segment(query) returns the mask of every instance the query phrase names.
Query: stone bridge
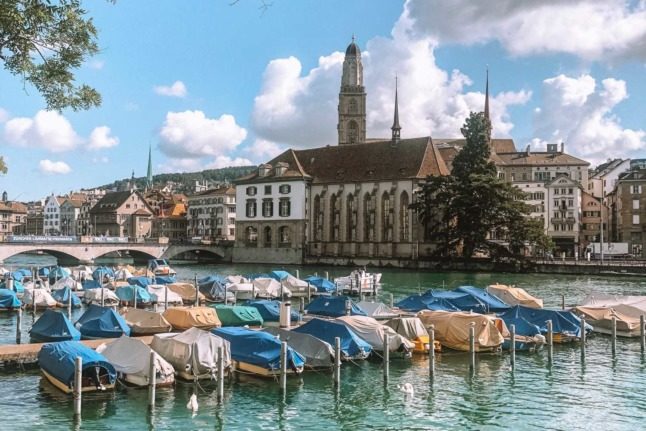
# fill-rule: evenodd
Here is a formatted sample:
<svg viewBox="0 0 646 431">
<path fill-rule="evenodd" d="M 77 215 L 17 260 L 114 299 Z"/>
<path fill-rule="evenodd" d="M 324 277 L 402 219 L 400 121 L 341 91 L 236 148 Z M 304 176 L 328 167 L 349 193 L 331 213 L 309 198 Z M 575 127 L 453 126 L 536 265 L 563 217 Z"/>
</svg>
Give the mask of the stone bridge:
<svg viewBox="0 0 646 431">
<path fill-rule="evenodd" d="M 131 257 L 137 263 L 147 263 L 148 259 L 157 258 L 172 259 L 188 253 L 197 260 L 231 261 L 232 245 L 175 244 L 147 243 L 40 243 L 5 243 L 0 243 L 0 263 L 17 254 L 41 252 L 56 257 L 59 263 L 68 265 L 85 264 L 93 264 L 95 259 L 117 253 L 121 256 Z"/>
</svg>

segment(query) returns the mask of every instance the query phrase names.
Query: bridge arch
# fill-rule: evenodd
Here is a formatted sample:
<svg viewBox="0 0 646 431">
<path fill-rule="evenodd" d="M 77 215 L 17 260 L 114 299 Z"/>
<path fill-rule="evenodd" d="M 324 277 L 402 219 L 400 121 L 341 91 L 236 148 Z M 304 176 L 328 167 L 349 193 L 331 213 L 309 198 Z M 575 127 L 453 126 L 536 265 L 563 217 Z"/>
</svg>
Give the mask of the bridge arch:
<svg viewBox="0 0 646 431">
<path fill-rule="evenodd" d="M 202 260 L 221 260 L 225 258 L 225 252 L 219 247 L 214 247 L 195 245 L 172 245 L 160 256 L 165 259 L 173 259 L 180 255 L 188 253 L 196 256 Z"/>
<path fill-rule="evenodd" d="M 30 247 L 22 249 L 20 248 L 12 248 L 2 255 L 2 262 L 8 259 L 22 254 L 40 252 L 56 258 L 58 264 L 71 265 L 77 265 L 85 261 L 82 255 L 75 254 L 53 249 L 45 246 L 36 248 Z"/>
</svg>

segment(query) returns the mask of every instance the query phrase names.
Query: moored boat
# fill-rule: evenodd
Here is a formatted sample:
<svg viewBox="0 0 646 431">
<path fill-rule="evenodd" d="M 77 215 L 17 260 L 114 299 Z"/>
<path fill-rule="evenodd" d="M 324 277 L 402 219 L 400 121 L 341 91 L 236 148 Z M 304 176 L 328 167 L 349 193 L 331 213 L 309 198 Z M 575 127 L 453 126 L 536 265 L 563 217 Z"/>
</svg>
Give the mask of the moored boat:
<svg viewBox="0 0 646 431">
<path fill-rule="evenodd" d="M 165 285 L 172 291 L 178 294 L 182 299 L 184 304 L 194 304 L 196 296 L 196 289 L 194 285 L 190 283 L 180 282 L 177 282 Z M 203 303 L 205 300 L 205 295 L 198 291 L 197 294 L 200 302 Z"/>
<path fill-rule="evenodd" d="M 512 306 L 515 305 L 522 305 L 533 308 L 543 308 L 543 300 L 533 296 L 523 289 L 517 287 L 498 284 L 494 284 L 487 287 L 487 292 L 496 296 L 506 303 Z"/>
<path fill-rule="evenodd" d="M 430 349 L 430 337 L 427 330 L 419 318 L 415 317 L 398 317 L 385 322 L 385 325 L 391 327 L 394 331 L 412 341 L 415 345 L 413 352 L 416 353 L 428 353 Z M 441 344 L 435 339 L 434 351 L 441 351 Z"/>
<path fill-rule="evenodd" d="M 483 314 L 459 311 L 453 312 L 438 310 L 440 311 L 423 310 L 416 314 L 427 329 L 433 324 L 436 340 L 440 342 L 443 346 L 454 350 L 463 351 L 469 351 L 469 329 L 473 323 L 475 330 L 475 352 L 488 352 L 500 350 L 504 341 L 504 338 L 495 323 L 495 318 Z"/>
<path fill-rule="evenodd" d="M 119 297 L 112 291 L 106 288 L 95 288 L 93 289 L 85 290 L 83 297 L 82 302 L 88 305 L 101 305 L 103 299 L 103 305 L 111 307 L 118 305 L 120 301 Z"/>
<path fill-rule="evenodd" d="M 130 336 L 130 329 L 125 320 L 115 311 L 111 308 L 103 307 L 95 305 L 90 305 L 83 315 L 79 319 L 76 323 L 78 326 L 83 339 L 117 338 L 123 335 Z"/>
<path fill-rule="evenodd" d="M 62 313 L 48 309 L 37 319 L 30 330 L 30 337 L 33 342 L 54 342 L 74 340 L 78 341 L 81 337 L 81 333 L 77 330 L 69 319 Z"/>
<path fill-rule="evenodd" d="M 553 343 L 563 343 L 581 340 L 581 323 L 580 318 L 570 311 L 531 308 L 520 305 L 516 305 L 504 313 L 499 314 L 499 317 L 504 320 L 507 326 L 515 324 L 518 329 L 525 322 L 535 326 L 539 328 L 542 335 L 546 337 L 547 331 L 546 321 L 552 320 L 553 336 Z M 585 331 L 590 333 L 592 326 L 586 323 Z"/>
<path fill-rule="evenodd" d="M 311 301 L 305 308 L 308 314 L 331 317 L 338 317 L 346 315 L 346 306 L 350 304 L 350 315 L 366 316 L 366 312 L 359 307 L 358 307 L 356 303 L 346 296 L 319 296 Z"/>
<path fill-rule="evenodd" d="M 194 327 L 206 330 L 221 326 L 221 323 L 214 309 L 209 307 L 173 307 L 164 311 L 163 316 L 176 330 L 185 330 Z"/>
<path fill-rule="evenodd" d="M 69 287 L 65 287 L 60 289 L 54 290 L 51 292 L 51 296 L 57 301 L 57 306 L 62 307 L 68 307 L 70 300 L 72 308 L 77 308 L 81 307 L 81 300 Z"/>
<path fill-rule="evenodd" d="M 357 360 L 366 359 L 372 351 L 372 346 L 362 339 L 343 323 L 330 320 L 324 320 L 319 318 L 315 318 L 304 324 L 292 330 L 296 332 L 309 334 L 334 346 L 336 336 L 340 338 L 342 360 Z"/>
<path fill-rule="evenodd" d="M 57 302 L 47 290 L 38 288 L 36 289 L 26 289 L 22 300 L 26 308 L 52 308 L 57 306 Z"/>
<path fill-rule="evenodd" d="M 262 317 L 256 308 L 248 306 L 217 304 L 213 306 L 223 327 L 232 326 L 262 326 L 264 321 Z"/>
<path fill-rule="evenodd" d="M 165 259 L 151 259 L 148 263 L 148 270 L 152 272 L 156 276 L 172 276 L 176 275 L 176 271 L 173 270 Z"/>
<path fill-rule="evenodd" d="M 163 317 L 162 313 L 132 308 L 122 308 L 119 312 L 131 329 L 132 335 L 148 335 L 169 332 L 172 330 L 172 325 Z"/>
<path fill-rule="evenodd" d="M 274 327 L 269 327 L 262 330 L 276 337 L 280 341 L 286 341 L 289 346 L 300 354 L 305 358 L 305 367 L 314 369 L 319 368 L 328 368 L 334 366 L 334 349 L 330 344 L 309 334 L 296 332 L 285 329 Z"/>
<path fill-rule="evenodd" d="M 383 352 L 384 342 L 385 337 L 388 336 L 389 346 L 389 351 L 394 352 L 399 352 L 408 353 L 412 351 L 415 346 L 414 343 L 396 332 L 391 328 L 382 324 L 375 319 L 367 316 L 343 316 L 335 319 L 335 321 L 341 322 L 354 332 L 358 336 L 372 346 L 372 351 Z"/>
<path fill-rule="evenodd" d="M 276 300 L 259 299 L 245 302 L 243 305 L 256 308 L 261 316 L 265 325 L 277 324 L 280 320 L 280 302 Z M 290 321 L 295 322 L 299 321 L 300 317 L 299 313 L 292 309 L 290 315 Z"/>
<path fill-rule="evenodd" d="M 0 288 L 0 310 L 17 310 L 22 306 L 22 302 L 18 298 L 15 291 L 7 289 Z"/>
</svg>

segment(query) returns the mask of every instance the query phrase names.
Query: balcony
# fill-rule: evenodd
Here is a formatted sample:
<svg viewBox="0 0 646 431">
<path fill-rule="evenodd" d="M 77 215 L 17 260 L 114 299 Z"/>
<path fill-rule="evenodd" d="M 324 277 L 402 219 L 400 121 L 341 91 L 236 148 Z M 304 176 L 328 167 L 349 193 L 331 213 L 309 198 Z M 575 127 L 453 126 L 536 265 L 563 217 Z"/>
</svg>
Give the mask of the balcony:
<svg viewBox="0 0 646 431">
<path fill-rule="evenodd" d="M 577 220 L 573 217 L 553 217 L 550 219 L 550 223 L 555 224 L 574 224 Z"/>
</svg>

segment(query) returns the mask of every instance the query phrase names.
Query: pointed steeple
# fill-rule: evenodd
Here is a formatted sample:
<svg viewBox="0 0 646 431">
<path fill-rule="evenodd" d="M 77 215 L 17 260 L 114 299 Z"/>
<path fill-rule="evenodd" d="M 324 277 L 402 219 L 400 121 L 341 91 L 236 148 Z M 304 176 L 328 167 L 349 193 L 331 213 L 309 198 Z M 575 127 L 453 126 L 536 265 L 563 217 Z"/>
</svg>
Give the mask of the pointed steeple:
<svg viewBox="0 0 646 431">
<path fill-rule="evenodd" d="M 149 143 L 149 153 L 147 171 L 146 189 L 148 190 L 152 189 L 153 185 L 152 164 L 151 150 L 151 146 Z"/>
<path fill-rule="evenodd" d="M 489 104 L 489 81 L 488 76 L 489 76 L 488 72 L 488 68 L 487 66 L 486 73 L 486 84 L 485 97 L 484 114 L 485 118 L 490 121 Z"/>
<path fill-rule="evenodd" d="M 391 127 L 392 133 L 392 145 L 395 146 L 399 143 L 400 139 L 401 127 L 399 123 L 398 102 L 398 79 L 396 75 L 395 79 L 396 81 L 395 96 L 394 117 L 393 126 Z"/>
</svg>

